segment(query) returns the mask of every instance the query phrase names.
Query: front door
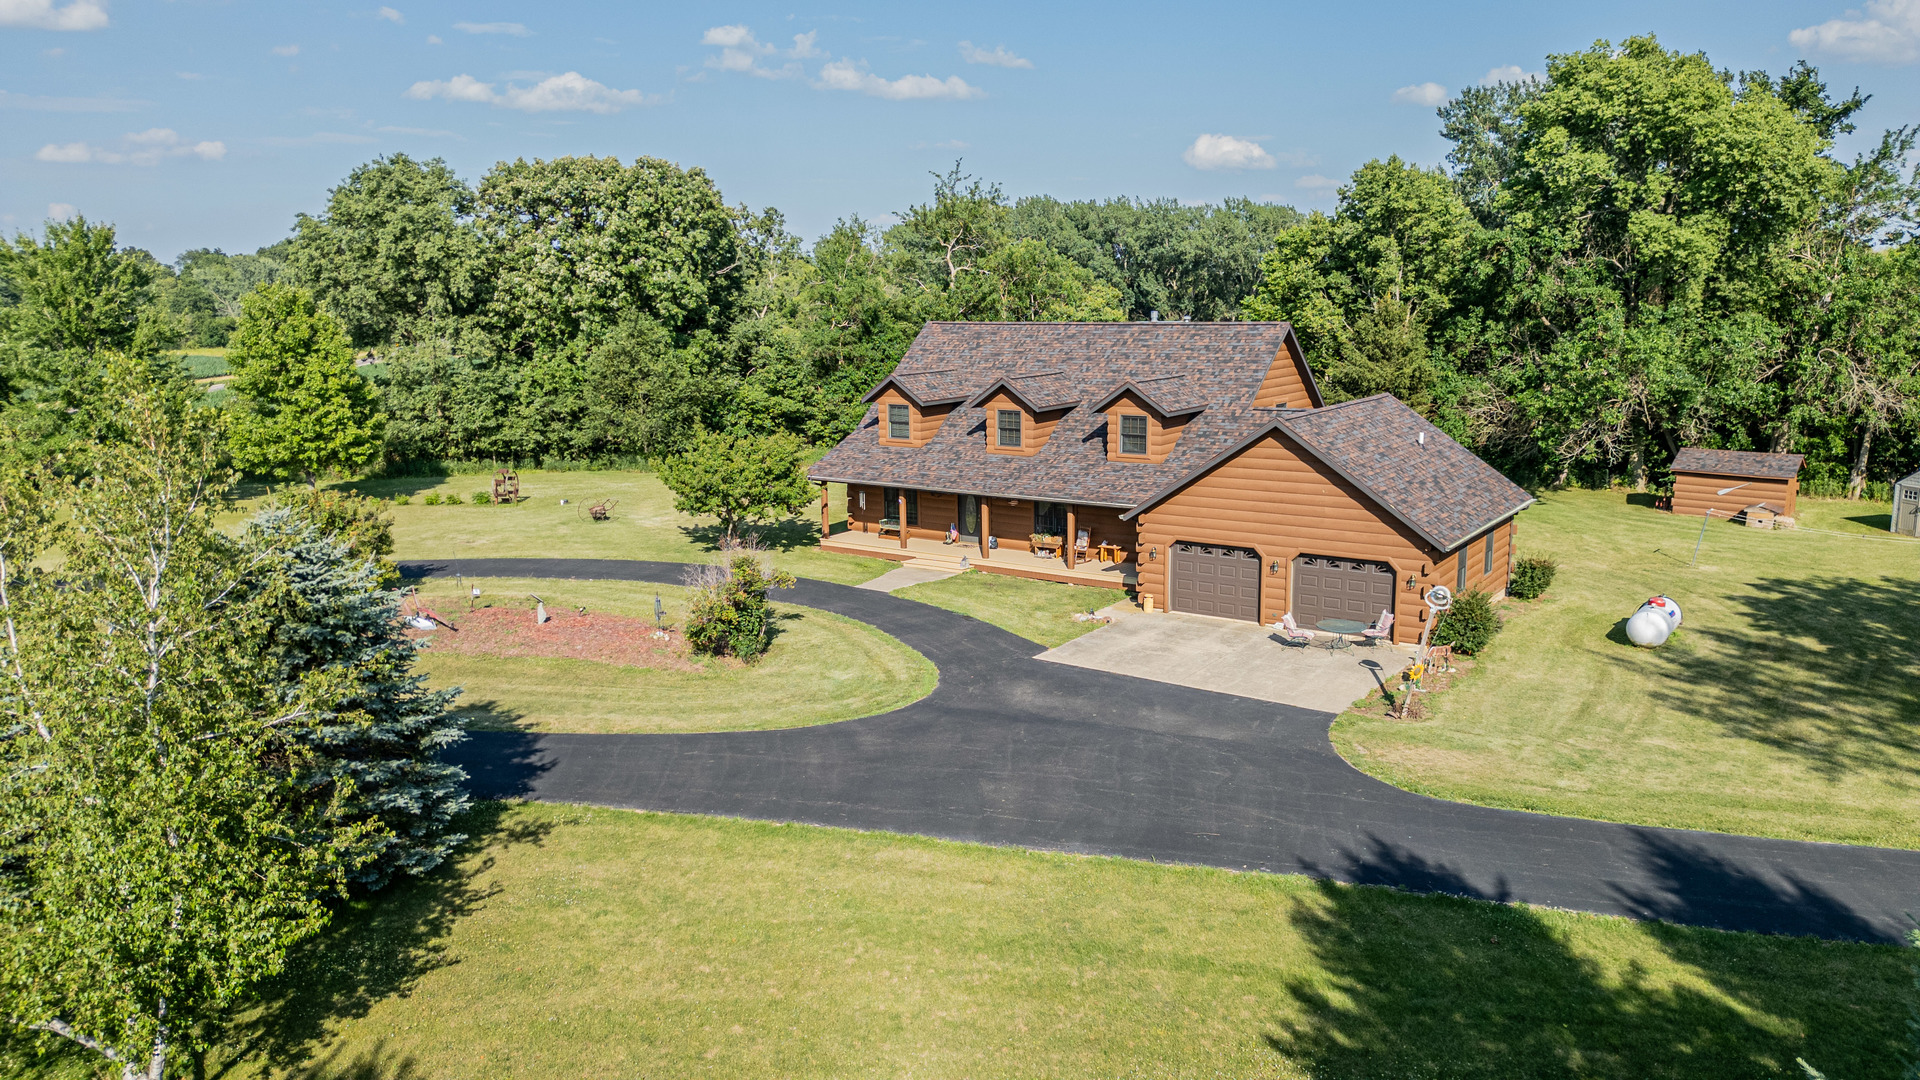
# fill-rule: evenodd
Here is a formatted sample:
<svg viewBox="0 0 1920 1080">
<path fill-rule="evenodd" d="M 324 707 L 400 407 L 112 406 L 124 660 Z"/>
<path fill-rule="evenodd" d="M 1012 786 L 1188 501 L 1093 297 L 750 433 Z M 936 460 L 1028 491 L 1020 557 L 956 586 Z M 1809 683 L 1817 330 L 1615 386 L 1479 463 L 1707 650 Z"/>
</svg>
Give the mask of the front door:
<svg viewBox="0 0 1920 1080">
<path fill-rule="evenodd" d="M 1902 489 L 1895 510 L 1895 532 L 1913 535 L 1920 535 L 1920 486 L 1910 486 Z"/>
<path fill-rule="evenodd" d="M 1387 564 L 1319 556 L 1302 555 L 1293 561 L 1293 614 L 1298 625 L 1311 630 L 1321 618 L 1345 619 L 1371 624 L 1383 611 L 1390 610 L 1393 604 L 1394 571 Z"/>
<path fill-rule="evenodd" d="M 1259 622 L 1260 567 L 1258 554 L 1249 549 L 1181 542 L 1171 545 L 1169 608 L 1175 611 Z"/>
<path fill-rule="evenodd" d="M 979 504 L 978 497 L 974 495 L 961 495 L 960 500 L 960 518 L 959 529 L 962 534 L 969 537 L 977 537 L 979 532 Z"/>
</svg>

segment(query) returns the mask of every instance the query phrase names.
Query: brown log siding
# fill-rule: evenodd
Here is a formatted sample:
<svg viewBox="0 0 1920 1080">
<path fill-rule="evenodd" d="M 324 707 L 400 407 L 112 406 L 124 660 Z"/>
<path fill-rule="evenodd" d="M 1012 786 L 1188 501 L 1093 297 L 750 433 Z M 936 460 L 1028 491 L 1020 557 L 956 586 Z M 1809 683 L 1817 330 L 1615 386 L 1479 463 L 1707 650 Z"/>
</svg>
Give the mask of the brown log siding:
<svg viewBox="0 0 1920 1080">
<path fill-rule="evenodd" d="M 879 437 L 881 445 L 918 447 L 926 445 L 936 436 L 945 417 L 953 411 L 954 405 L 943 405 L 924 410 L 910 401 L 896 388 L 890 387 L 875 400 L 879 408 Z M 902 441 L 889 437 L 888 405 L 901 404 L 908 407 L 910 439 Z"/>
<path fill-rule="evenodd" d="M 1768 502 L 1784 507 L 1786 516 L 1794 516 L 1798 485 L 1797 478 L 1785 480 L 1751 478 L 1699 473 L 1675 473 L 1671 509 L 1677 515 L 1699 517 L 1710 508 L 1720 517 L 1731 516 L 1756 503 Z M 1723 496 L 1717 491 L 1736 485 L 1745 485 Z"/>
<path fill-rule="evenodd" d="M 1395 642 L 1416 641 L 1426 609 L 1421 600 L 1427 587 L 1438 584 L 1454 587 L 1456 561 L 1464 553 L 1469 562 L 1469 588 L 1481 586 L 1497 593 L 1505 590 L 1512 530 L 1511 520 L 1495 527 L 1494 572 L 1485 573 L 1481 538 L 1445 558 L 1360 491 L 1277 433 L 1258 441 L 1140 517 L 1139 590 L 1166 606 L 1171 544 L 1186 541 L 1252 548 L 1260 555 L 1262 570 L 1261 621 L 1274 622 L 1291 608 L 1291 561 L 1300 554 L 1383 562 L 1395 569 Z M 1415 578 L 1416 589 L 1405 588 L 1407 578 Z M 1157 550 L 1158 558 L 1146 558 L 1148 549 Z"/>
<path fill-rule="evenodd" d="M 1254 402 L 1256 406 L 1269 407 L 1283 405 L 1295 408 L 1308 408 L 1314 405 L 1308 389 L 1307 369 L 1304 357 L 1295 356 L 1290 348 L 1283 346 L 1279 351 L 1255 395 Z"/>
<path fill-rule="evenodd" d="M 1183 430 L 1192 416 L 1165 419 L 1132 393 L 1124 393 L 1106 412 L 1107 422 L 1107 452 L 1110 460 L 1162 463 L 1173 452 Z M 1124 415 L 1139 415 L 1147 418 L 1147 455 L 1124 454 L 1120 452 L 1120 417 Z"/>
<path fill-rule="evenodd" d="M 1032 456 L 1043 447 L 1057 425 L 1067 414 L 1067 409 L 1053 410 L 1035 415 L 1009 395 L 1003 391 L 992 396 L 983 406 L 986 411 L 985 433 L 987 448 L 991 453 L 1019 456 Z M 997 413 L 1003 409 L 1010 409 L 1019 413 L 1022 420 L 1022 445 L 1018 450 L 998 446 Z"/>
</svg>

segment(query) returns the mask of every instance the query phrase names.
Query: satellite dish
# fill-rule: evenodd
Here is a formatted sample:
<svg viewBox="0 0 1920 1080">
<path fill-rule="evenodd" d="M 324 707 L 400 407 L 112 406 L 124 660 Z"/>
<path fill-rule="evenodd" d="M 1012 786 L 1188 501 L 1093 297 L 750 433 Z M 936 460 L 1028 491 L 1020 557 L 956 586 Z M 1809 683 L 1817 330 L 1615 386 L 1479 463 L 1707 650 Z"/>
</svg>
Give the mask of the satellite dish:
<svg viewBox="0 0 1920 1080">
<path fill-rule="evenodd" d="M 1444 611 L 1451 607 L 1452 591 L 1442 584 L 1431 588 L 1427 594 L 1426 601 L 1429 607 L 1436 612 Z"/>
</svg>

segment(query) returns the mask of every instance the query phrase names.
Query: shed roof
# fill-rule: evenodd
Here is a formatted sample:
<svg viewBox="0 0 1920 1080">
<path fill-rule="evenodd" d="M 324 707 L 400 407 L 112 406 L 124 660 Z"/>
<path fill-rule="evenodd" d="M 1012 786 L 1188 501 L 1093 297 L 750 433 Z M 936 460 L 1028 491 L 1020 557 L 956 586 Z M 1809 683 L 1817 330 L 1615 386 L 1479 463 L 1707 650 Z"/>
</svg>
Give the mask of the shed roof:
<svg viewBox="0 0 1920 1080">
<path fill-rule="evenodd" d="M 1255 410 L 1254 422 L 1243 427 L 1237 438 L 1123 515 L 1130 518 L 1152 507 L 1265 435 L 1282 432 L 1440 550 L 1452 550 L 1534 502 L 1528 493 L 1390 394 L 1382 394 L 1312 410 Z"/>
<path fill-rule="evenodd" d="M 1697 448 L 1680 449 L 1670 468 L 1675 473 L 1697 473 L 1765 479 L 1789 480 L 1796 477 L 1805 455 Z"/>
<path fill-rule="evenodd" d="M 1896 485 L 1909 485 L 1920 486 L 1920 469 L 1896 481 Z"/>
</svg>

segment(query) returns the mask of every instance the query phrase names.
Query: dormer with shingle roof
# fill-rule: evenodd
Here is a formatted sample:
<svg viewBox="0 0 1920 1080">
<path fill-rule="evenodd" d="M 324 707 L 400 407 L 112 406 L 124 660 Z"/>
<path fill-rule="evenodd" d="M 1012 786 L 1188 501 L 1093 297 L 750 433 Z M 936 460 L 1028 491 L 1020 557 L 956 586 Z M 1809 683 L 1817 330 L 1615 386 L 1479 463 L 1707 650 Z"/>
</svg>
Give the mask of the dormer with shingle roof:
<svg viewBox="0 0 1920 1080">
<path fill-rule="evenodd" d="M 1081 399 L 1061 369 L 1002 377 L 994 380 L 967 402 L 968 407 L 984 409 L 987 419 L 984 434 L 988 453 L 1030 457 L 1043 449 L 1061 420 Z"/>
</svg>

